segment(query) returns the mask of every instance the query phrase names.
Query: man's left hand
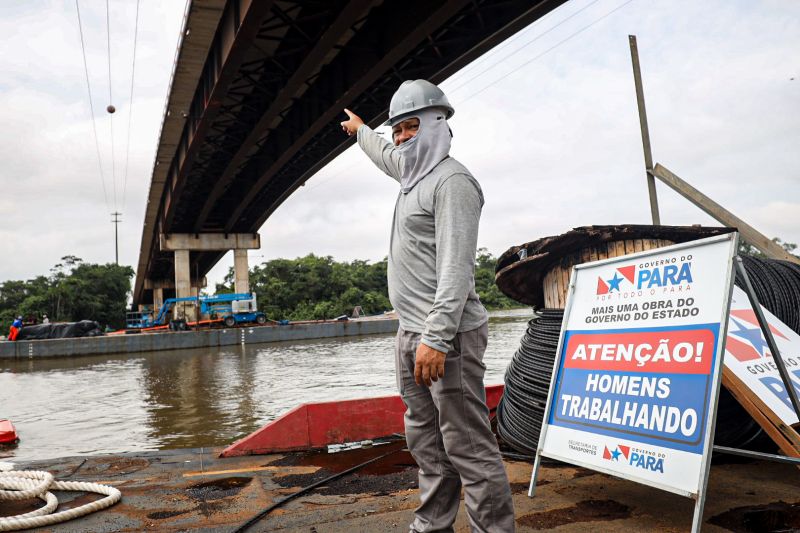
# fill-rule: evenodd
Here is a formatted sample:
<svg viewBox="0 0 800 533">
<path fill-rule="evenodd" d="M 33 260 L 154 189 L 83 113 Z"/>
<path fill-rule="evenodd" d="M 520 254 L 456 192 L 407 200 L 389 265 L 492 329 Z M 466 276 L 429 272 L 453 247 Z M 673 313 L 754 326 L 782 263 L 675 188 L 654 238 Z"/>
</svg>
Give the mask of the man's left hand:
<svg viewBox="0 0 800 533">
<path fill-rule="evenodd" d="M 420 342 L 416 352 L 414 377 L 417 384 L 420 385 L 424 382 L 426 386 L 431 387 L 433 382 L 444 377 L 446 353 L 434 349 Z"/>
</svg>

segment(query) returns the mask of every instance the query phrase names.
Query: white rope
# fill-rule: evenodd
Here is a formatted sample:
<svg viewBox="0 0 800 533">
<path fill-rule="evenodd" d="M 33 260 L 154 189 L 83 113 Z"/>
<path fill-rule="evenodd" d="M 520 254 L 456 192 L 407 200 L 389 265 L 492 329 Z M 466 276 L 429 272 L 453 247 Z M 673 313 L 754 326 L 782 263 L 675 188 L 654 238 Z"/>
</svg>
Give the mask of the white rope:
<svg viewBox="0 0 800 533">
<path fill-rule="evenodd" d="M 11 531 L 46 526 L 69 520 L 110 507 L 121 500 L 121 492 L 113 487 L 96 483 L 56 481 L 51 473 L 43 471 L 15 471 L 12 463 L 0 463 L 0 502 L 39 498 L 45 502 L 44 506 L 31 512 L 11 517 L 0 517 L 0 531 Z M 58 500 L 49 490 L 84 492 L 91 492 L 105 495 L 104 498 L 69 510 L 53 513 L 58 506 Z"/>
</svg>

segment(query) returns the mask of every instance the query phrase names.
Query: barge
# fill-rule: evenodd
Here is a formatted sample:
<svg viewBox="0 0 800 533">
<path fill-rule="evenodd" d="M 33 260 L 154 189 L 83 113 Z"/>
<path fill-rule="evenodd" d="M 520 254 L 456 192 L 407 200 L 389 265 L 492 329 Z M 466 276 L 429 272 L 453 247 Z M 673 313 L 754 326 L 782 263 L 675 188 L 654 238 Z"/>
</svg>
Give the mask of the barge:
<svg viewBox="0 0 800 533">
<path fill-rule="evenodd" d="M 48 470 L 59 480 L 109 483 L 123 492 L 122 501 L 110 508 L 41 530 L 57 532 L 211 531 L 362 532 L 406 532 L 418 502 L 416 466 L 401 435 L 392 433 L 402 422 L 402 403 L 398 396 L 304 405 L 227 448 L 202 448 L 65 458 L 17 464 L 16 470 Z M 689 531 L 694 502 L 673 494 L 578 467 L 550 461 L 541 467 L 534 499 L 527 496 L 532 464 L 523 456 L 508 454 L 504 460 L 514 498 L 517 531 L 523 533 L 556 529 L 566 532 L 601 531 Z M 703 522 L 703 531 L 759 532 L 793 530 L 800 526 L 800 504 L 795 497 L 800 480 L 796 469 L 777 463 L 717 455 L 712 466 Z M 42 505 L 35 500 L 0 502 L 0 516 L 19 515 Z M 100 495 L 61 491 L 59 511 L 99 499 Z M 344 452 L 341 446 L 325 446 L 371 434 L 373 439 Z M 469 523 L 462 504 L 455 525 L 455 532 L 469 532 Z M 495 407 L 503 386 L 487 389 L 489 407 Z M 369 427 L 355 424 L 359 410 L 371 422 Z M 289 436 L 281 442 L 274 440 L 279 435 Z"/>
<path fill-rule="evenodd" d="M 298 322 L 283 324 L 257 325 L 235 328 L 206 329 L 178 332 L 165 331 L 144 333 L 133 335 L 109 335 L 93 337 L 4 342 L 0 342 L 0 359 L 25 359 L 130 353 L 225 346 L 244 344 L 252 344 L 391 333 L 396 332 L 398 325 L 397 317 L 391 316 L 371 317 L 354 319 Z"/>
</svg>

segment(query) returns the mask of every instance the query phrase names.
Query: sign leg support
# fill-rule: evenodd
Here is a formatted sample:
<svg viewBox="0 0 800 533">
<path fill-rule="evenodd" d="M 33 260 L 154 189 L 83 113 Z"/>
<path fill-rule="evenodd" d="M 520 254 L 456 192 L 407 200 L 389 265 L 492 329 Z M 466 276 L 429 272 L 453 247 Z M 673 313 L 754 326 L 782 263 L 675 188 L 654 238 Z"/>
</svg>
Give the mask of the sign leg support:
<svg viewBox="0 0 800 533">
<path fill-rule="evenodd" d="M 541 462 L 541 455 L 538 449 L 535 456 L 535 458 L 531 478 L 528 494 L 529 497 L 533 497 L 535 495 L 536 485 L 538 477 L 538 473 Z"/>
<path fill-rule="evenodd" d="M 800 458 L 754 451 L 727 447 L 715 445 L 713 448 L 713 452 L 724 453 L 757 459 L 790 464 L 800 466 Z"/>
<path fill-rule="evenodd" d="M 700 533 L 702 528 L 702 522 L 706 491 L 704 490 L 698 494 L 695 502 L 695 506 L 693 518 L 692 529 L 692 533 Z"/>
</svg>

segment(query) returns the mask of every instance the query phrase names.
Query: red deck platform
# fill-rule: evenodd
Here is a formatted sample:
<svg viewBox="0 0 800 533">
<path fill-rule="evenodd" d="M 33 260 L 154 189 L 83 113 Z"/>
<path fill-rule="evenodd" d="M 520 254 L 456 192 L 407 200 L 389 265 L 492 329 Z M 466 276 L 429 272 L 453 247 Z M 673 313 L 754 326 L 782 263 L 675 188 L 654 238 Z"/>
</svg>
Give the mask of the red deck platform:
<svg viewBox="0 0 800 533">
<path fill-rule="evenodd" d="M 399 395 L 319 403 L 310 403 L 301 405 L 223 450 L 221 457 L 265 454 L 322 448 L 330 444 L 338 444 L 382 437 L 404 432 L 403 417 L 406 408 Z M 495 409 L 503 393 L 503 385 L 493 385 L 486 388 L 487 403 L 491 411 Z"/>
</svg>

